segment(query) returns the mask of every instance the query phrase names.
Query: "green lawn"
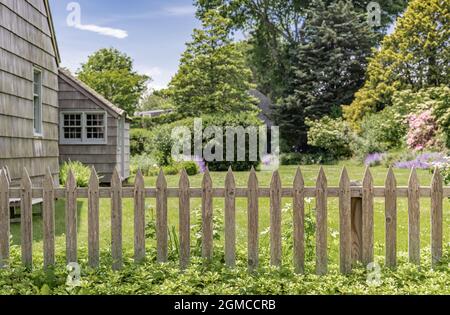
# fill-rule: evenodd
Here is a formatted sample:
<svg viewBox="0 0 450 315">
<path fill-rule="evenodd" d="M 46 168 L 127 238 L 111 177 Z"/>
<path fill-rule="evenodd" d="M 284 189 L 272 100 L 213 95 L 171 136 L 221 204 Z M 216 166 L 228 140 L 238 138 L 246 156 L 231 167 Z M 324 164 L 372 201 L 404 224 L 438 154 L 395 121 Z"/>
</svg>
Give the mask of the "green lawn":
<svg viewBox="0 0 450 315">
<path fill-rule="evenodd" d="M 329 249 L 330 263 L 337 263 L 339 243 L 338 232 L 338 200 L 334 198 L 329 198 Z M 364 172 L 364 167 L 354 162 L 343 162 L 337 165 L 325 166 L 329 186 L 337 186 L 342 168 L 345 164 L 352 180 L 361 180 Z M 124 201 L 123 214 L 123 231 L 125 255 L 131 257 L 133 246 L 133 201 L 129 199 Z M 375 206 L 375 227 L 376 255 L 384 256 L 384 199 L 376 199 Z M 407 215 L 407 200 L 402 198 L 399 202 L 398 229 L 398 251 L 407 251 L 408 220 Z M 108 248 L 110 243 L 110 213 L 109 200 L 102 200 L 100 213 L 101 245 L 102 249 Z M 421 241 L 422 248 L 428 247 L 430 242 L 430 203 L 428 199 L 421 199 Z M 56 209 L 56 237 L 57 251 L 61 253 L 65 251 L 64 201 L 59 199 Z M 87 200 L 80 199 L 78 203 L 78 231 L 80 247 L 87 247 Z M 246 199 L 238 199 L 237 204 L 238 243 L 245 247 L 246 239 Z M 34 255 L 42 258 L 42 218 L 35 215 L 33 224 L 34 232 Z M 260 232 L 265 231 L 269 225 L 269 199 L 260 199 Z M 305 180 L 307 186 L 313 186 L 320 166 L 304 166 L 302 169 Z M 283 166 L 280 170 L 283 185 L 287 186 L 292 184 L 296 169 L 294 166 Z M 169 199 L 169 226 L 177 226 L 178 218 L 178 199 Z M 449 205 L 446 199 L 444 207 L 444 243 L 450 242 L 450 232 L 448 228 L 450 221 Z M 385 167 L 376 167 L 372 169 L 376 186 L 383 186 L 387 171 Z M 403 186 L 407 185 L 409 170 L 394 170 L 399 185 Z M 259 172 L 258 176 L 260 187 L 268 187 L 271 179 L 271 172 Z M 226 173 L 212 173 L 213 182 L 215 187 L 223 187 Z M 243 187 L 247 184 L 248 172 L 235 173 L 237 186 Z M 418 175 L 422 185 L 430 185 L 432 175 L 427 171 L 419 171 Z M 154 220 L 154 199 L 147 199 L 147 220 Z M 12 227 L 13 241 L 16 245 L 20 244 L 20 225 L 14 223 Z M 179 176 L 167 176 L 168 187 L 177 187 Z M 191 187 L 200 187 L 202 176 L 198 175 L 190 178 Z M 153 187 L 156 181 L 156 177 L 150 177 L 145 180 L 147 187 Z M 200 208 L 200 199 L 192 199 L 191 204 L 191 209 Z M 214 209 L 223 209 L 223 200 L 214 200 Z M 284 213 L 283 220 L 290 220 L 290 213 Z M 154 240 L 148 239 L 148 247 L 154 246 Z M 285 207 L 292 202 L 288 199 L 284 199 Z M 267 244 L 263 239 L 269 236 L 264 232 L 261 241 Z"/>
</svg>

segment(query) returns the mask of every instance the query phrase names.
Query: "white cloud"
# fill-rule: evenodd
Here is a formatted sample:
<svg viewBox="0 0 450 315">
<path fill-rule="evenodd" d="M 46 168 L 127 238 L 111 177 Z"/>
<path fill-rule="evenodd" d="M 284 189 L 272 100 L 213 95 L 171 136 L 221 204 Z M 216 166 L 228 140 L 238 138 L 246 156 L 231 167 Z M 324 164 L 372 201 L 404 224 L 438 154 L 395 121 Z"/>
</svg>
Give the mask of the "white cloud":
<svg viewBox="0 0 450 315">
<path fill-rule="evenodd" d="M 127 37 L 128 37 L 128 32 L 124 30 L 106 27 L 102 27 L 97 25 L 89 24 L 77 24 L 73 26 L 80 30 L 88 31 L 100 34 L 105 36 L 109 36 L 114 37 L 119 39 L 123 39 Z"/>
<path fill-rule="evenodd" d="M 191 5 L 192 6 L 174 6 L 166 7 L 164 10 L 167 15 L 176 16 L 191 16 L 195 14 L 196 10 L 196 8 L 195 7 Z"/>
</svg>

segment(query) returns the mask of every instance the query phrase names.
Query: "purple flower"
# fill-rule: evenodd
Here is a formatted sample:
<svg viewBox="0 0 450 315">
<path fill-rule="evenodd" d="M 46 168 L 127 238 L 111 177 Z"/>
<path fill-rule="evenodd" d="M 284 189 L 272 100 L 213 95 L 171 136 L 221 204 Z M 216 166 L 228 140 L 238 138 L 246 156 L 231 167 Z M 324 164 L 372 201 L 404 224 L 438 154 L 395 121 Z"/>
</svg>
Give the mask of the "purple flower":
<svg viewBox="0 0 450 315">
<path fill-rule="evenodd" d="M 447 161 L 446 156 L 441 153 L 423 153 L 419 155 L 413 160 L 407 161 L 400 161 L 394 164 L 395 169 L 396 168 L 403 169 L 410 169 L 414 168 L 419 169 L 429 169 L 435 167 L 433 166 L 440 163 L 444 163 Z"/>
<path fill-rule="evenodd" d="M 380 164 L 385 157 L 387 155 L 384 153 L 372 153 L 367 156 L 364 163 L 367 166 L 375 166 Z"/>
<path fill-rule="evenodd" d="M 206 163 L 203 159 L 203 158 L 196 156 L 194 158 L 194 162 L 196 163 L 199 168 L 201 173 L 205 173 L 207 169 L 207 167 Z"/>
</svg>

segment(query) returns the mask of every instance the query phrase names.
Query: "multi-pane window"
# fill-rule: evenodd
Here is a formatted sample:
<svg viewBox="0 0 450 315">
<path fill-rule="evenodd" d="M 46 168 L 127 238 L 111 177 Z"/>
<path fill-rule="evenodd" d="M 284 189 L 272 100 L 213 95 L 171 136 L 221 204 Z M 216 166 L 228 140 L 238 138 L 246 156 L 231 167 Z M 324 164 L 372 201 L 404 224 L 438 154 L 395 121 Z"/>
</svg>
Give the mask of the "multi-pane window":
<svg viewBox="0 0 450 315">
<path fill-rule="evenodd" d="M 102 144 L 106 143 L 106 113 L 90 112 L 69 112 L 61 114 L 61 142 L 64 143 L 74 144 L 78 143 L 83 144 Z"/>
<path fill-rule="evenodd" d="M 104 114 L 86 114 L 86 127 L 87 139 L 104 139 L 105 129 L 104 122 L 105 124 Z"/>
<path fill-rule="evenodd" d="M 42 72 L 38 69 L 35 68 L 33 71 L 33 98 L 34 122 L 33 126 L 35 135 L 42 135 Z"/>
<path fill-rule="evenodd" d="M 64 114 L 63 117 L 63 131 L 64 139 L 73 140 L 77 140 L 82 141 L 82 114 Z"/>
</svg>

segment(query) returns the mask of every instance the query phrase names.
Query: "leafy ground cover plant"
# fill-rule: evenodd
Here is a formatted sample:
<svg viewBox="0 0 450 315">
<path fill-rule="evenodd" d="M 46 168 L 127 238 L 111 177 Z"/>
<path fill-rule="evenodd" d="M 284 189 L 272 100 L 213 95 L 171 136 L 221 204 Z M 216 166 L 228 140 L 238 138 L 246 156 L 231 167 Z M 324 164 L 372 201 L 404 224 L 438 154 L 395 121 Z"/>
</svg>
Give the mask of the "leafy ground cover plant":
<svg viewBox="0 0 450 315">
<path fill-rule="evenodd" d="M 260 255 L 260 267 L 251 274 L 247 268 L 247 259 L 246 244 L 237 244 L 237 261 L 236 268 L 227 268 L 224 263 L 223 236 L 223 213 L 221 209 L 214 209 L 217 215 L 213 225 L 215 246 L 213 260 L 207 263 L 201 258 L 201 213 L 199 209 L 194 209 L 191 231 L 192 257 L 189 267 L 183 273 L 179 268 L 179 246 L 176 226 L 169 227 L 169 261 L 164 264 L 156 264 L 156 251 L 154 246 L 147 246 L 147 259 L 142 264 L 135 264 L 132 259 L 132 253 L 125 252 L 124 268 L 116 273 L 111 270 L 112 259 L 110 251 L 101 251 L 101 268 L 93 270 L 87 266 L 87 247 L 81 247 L 79 251 L 81 272 L 79 285 L 73 287 L 67 285 L 68 272 L 65 263 L 65 256 L 58 250 L 56 268 L 46 271 L 36 267 L 34 271 L 27 270 L 20 264 L 20 247 L 13 245 L 11 249 L 11 264 L 10 268 L 0 270 L 0 294 L 86 295 L 101 295 L 196 294 L 252 295 L 257 294 L 277 295 L 282 294 L 323 294 L 330 295 L 353 294 L 450 294 L 450 273 L 449 269 L 450 257 L 450 244 L 445 244 L 443 262 L 433 269 L 430 268 L 431 260 L 429 247 L 422 250 L 422 267 L 409 264 L 407 253 L 399 252 L 399 265 L 397 269 L 381 268 L 380 273 L 375 275 L 373 270 L 357 265 L 350 276 L 340 275 L 338 264 L 330 263 L 328 275 L 322 276 L 315 275 L 315 215 L 312 200 L 307 199 L 305 213 L 305 241 L 306 255 L 305 274 L 299 275 L 294 272 L 292 260 L 292 226 L 287 219 L 292 216 L 292 205 L 286 205 L 283 209 L 283 264 L 280 269 L 269 266 L 270 249 L 269 244 L 270 233 L 266 230 L 261 232 Z M 153 214 L 146 230 L 148 238 L 155 238 L 154 212 L 150 209 Z M 35 266 L 42 265 L 42 257 L 38 256 L 35 260 Z M 375 261 L 383 265 L 383 257 L 376 256 Z M 380 281 L 375 283 L 369 280 L 379 276 Z M 338 240 L 334 234 L 333 241 Z M 383 246 L 377 243 L 376 248 Z"/>
</svg>

